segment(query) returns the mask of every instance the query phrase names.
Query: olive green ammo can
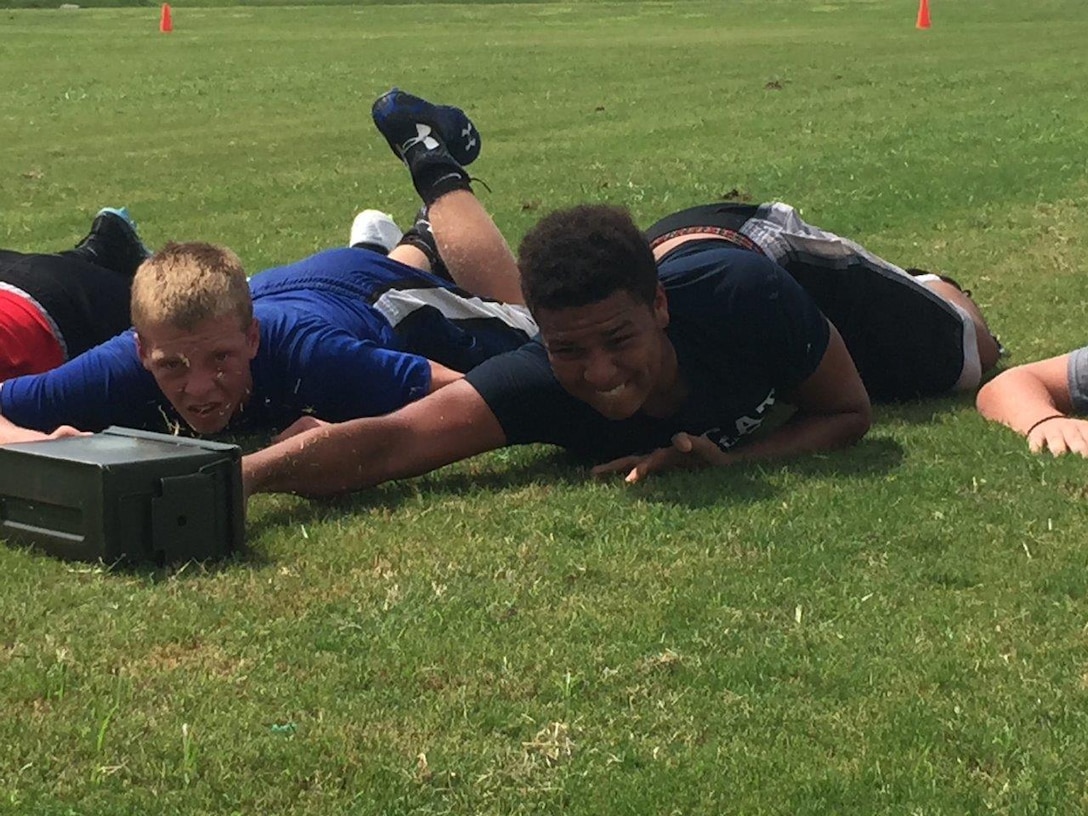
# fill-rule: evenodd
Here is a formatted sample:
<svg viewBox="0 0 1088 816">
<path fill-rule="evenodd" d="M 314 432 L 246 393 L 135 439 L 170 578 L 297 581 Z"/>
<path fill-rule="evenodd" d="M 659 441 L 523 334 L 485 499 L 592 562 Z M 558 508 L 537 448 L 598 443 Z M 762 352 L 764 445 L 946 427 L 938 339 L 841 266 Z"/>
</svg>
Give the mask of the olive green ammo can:
<svg viewBox="0 0 1088 816">
<path fill-rule="evenodd" d="M 241 478 L 241 453 L 238 446 L 113 427 L 95 435 L 0 446 L 0 538 L 13 543 L 31 544 L 61 558 L 85 561 L 170 563 L 224 557 L 241 546 L 244 535 L 244 503 Z"/>
</svg>

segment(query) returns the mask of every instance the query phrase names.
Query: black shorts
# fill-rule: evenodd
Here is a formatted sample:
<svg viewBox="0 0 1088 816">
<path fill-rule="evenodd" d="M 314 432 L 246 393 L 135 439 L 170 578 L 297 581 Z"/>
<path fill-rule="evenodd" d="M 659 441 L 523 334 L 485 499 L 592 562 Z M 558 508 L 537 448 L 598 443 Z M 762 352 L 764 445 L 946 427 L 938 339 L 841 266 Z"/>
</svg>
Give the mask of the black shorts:
<svg viewBox="0 0 1088 816">
<path fill-rule="evenodd" d="M 130 328 L 130 297 L 131 277 L 90 263 L 74 254 L 27 254 L 0 249 L 0 285 L 6 284 L 30 295 L 45 311 L 60 333 L 66 356 L 70 359 Z"/>
<path fill-rule="evenodd" d="M 689 208 L 659 220 L 645 232 L 652 246 L 686 233 L 711 232 L 741 248 L 762 253 L 783 267 L 808 293 L 840 333 L 872 400 L 896 401 L 977 387 L 981 375 L 974 324 L 970 317 L 914 279 L 902 269 L 874 255 L 856 243 L 804 222 L 794 208 L 778 202 L 756 205 L 728 202 Z"/>
</svg>

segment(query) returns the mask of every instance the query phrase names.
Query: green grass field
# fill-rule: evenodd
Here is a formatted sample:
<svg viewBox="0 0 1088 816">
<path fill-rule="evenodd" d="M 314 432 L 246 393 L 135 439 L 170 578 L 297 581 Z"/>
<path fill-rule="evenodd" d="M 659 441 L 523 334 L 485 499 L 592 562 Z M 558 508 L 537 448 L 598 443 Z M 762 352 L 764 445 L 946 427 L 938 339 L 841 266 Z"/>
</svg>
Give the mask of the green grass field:
<svg viewBox="0 0 1088 816">
<path fill-rule="evenodd" d="M 980 420 L 967 397 L 878 409 L 875 428 L 855 450 L 783 464 L 659 478 L 637 489 L 589 480 L 584 469 L 545 449 L 509 450 L 333 503 L 261 496 L 250 506 L 249 553 L 223 565 L 117 573 L 0 546 L 0 812 L 24 814 L 842 814 L 1073 814 L 1088 810 L 1088 549 L 1085 462 L 1031 457 L 1022 439 Z M 77 241 L 100 205 L 128 204 L 149 243 L 200 237 L 233 245 L 253 272 L 344 241 L 355 210 L 380 206 L 406 221 L 417 207 L 407 176 L 369 122 L 370 101 L 393 84 L 470 109 L 484 134 L 481 197 L 513 243 L 548 208 L 585 200 L 626 203 L 641 221 L 729 193 L 796 204 L 808 218 L 900 263 L 942 269 L 970 285 L 1017 363 L 1085 344 L 1087 10 L 1082 0 L 932 0 L 933 30 L 916 31 L 914 0 L 687 0 L 676 3 L 174 8 L 174 34 L 158 34 L 158 9 L 0 10 L 0 247 L 48 251 Z"/>
</svg>

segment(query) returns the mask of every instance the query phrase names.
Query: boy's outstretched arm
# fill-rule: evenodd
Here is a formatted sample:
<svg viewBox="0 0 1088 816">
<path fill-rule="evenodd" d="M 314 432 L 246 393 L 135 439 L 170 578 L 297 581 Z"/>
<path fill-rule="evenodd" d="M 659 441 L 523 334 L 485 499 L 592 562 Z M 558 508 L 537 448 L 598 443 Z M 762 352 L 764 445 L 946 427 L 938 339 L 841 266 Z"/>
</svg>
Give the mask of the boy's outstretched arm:
<svg viewBox="0 0 1088 816">
<path fill-rule="evenodd" d="M 1034 452 L 1048 450 L 1056 456 L 1070 451 L 1088 457 L 1088 421 L 1069 416 L 1075 409 L 1070 383 L 1071 359 L 1078 351 L 1012 368 L 995 377 L 979 391 L 976 401 L 977 408 L 987 419 L 1004 424 L 1028 439 L 1030 449 Z"/>
<path fill-rule="evenodd" d="M 830 325 L 830 342 L 818 367 L 786 400 L 796 406 L 797 412 L 789 421 L 763 438 L 724 451 L 708 438 L 684 433 L 674 436 L 672 446 L 643 455 L 624 457 L 594 468 L 594 474 L 623 473 L 627 482 L 638 482 L 653 473 L 680 467 L 727 466 L 741 462 L 770 460 L 832 450 L 855 444 L 867 433 L 871 423 L 871 407 L 869 398 L 851 357 L 837 329 Z"/>
<path fill-rule="evenodd" d="M 44 432 L 19 426 L 0 414 L 0 445 L 52 439 L 65 437 L 86 435 L 86 433 L 68 425 L 61 425 L 51 432 Z"/>
<path fill-rule="evenodd" d="M 322 496 L 364 489 L 390 480 L 423 474 L 444 465 L 505 445 L 506 439 L 502 427 L 477 391 L 464 380 L 445 386 L 429 396 L 388 415 L 317 426 L 243 458 L 242 469 L 246 495 L 262 492 L 288 492 L 308 496 Z"/>
</svg>

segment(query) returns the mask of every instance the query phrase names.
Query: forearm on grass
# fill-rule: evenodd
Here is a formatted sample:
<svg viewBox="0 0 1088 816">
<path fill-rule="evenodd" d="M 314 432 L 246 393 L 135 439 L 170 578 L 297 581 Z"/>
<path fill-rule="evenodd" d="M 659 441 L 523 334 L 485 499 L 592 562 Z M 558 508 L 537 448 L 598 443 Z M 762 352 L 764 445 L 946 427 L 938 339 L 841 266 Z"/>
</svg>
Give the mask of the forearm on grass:
<svg viewBox="0 0 1088 816">
<path fill-rule="evenodd" d="M 1007 370 L 982 387 L 976 399 L 976 405 L 981 414 L 989 420 L 1001 423 L 1025 436 L 1034 425 L 1049 417 L 1072 414 L 1073 407 L 1067 376 L 1068 354 Z"/>
<path fill-rule="evenodd" d="M 860 405 L 854 410 L 831 414 L 796 414 L 787 422 L 764 437 L 755 439 L 729 451 L 727 455 L 734 461 L 755 461 L 780 459 L 844 448 L 857 443 L 868 432 L 871 422 L 871 412 L 867 404 Z"/>
<path fill-rule="evenodd" d="M 737 450 L 738 457 L 745 459 L 773 459 L 832 450 L 855 444 L 868 432 L 871 422 L 871 403 L 851 357 L 837 329 L 830 325 L 830 337 L 827 349 L 816 370 L 786 400 L 797 406 L 797 411 L 788 422 L 761 439 L 757 439 Z"/>
</svg>

